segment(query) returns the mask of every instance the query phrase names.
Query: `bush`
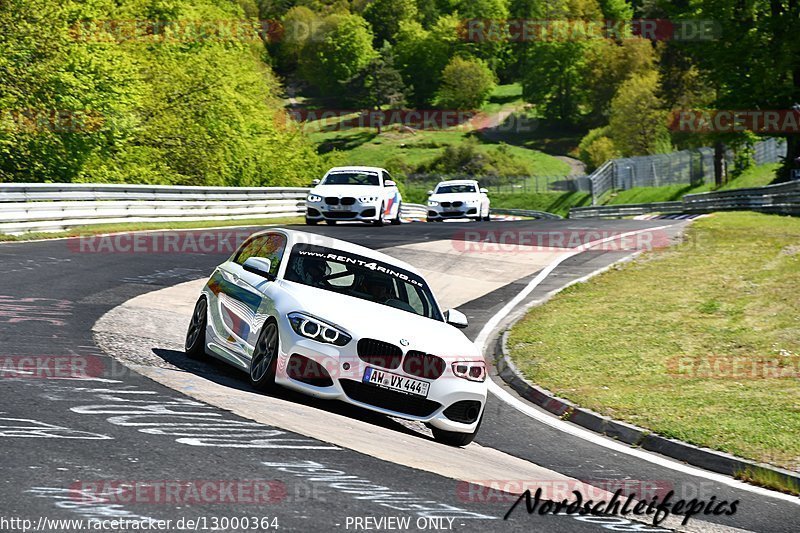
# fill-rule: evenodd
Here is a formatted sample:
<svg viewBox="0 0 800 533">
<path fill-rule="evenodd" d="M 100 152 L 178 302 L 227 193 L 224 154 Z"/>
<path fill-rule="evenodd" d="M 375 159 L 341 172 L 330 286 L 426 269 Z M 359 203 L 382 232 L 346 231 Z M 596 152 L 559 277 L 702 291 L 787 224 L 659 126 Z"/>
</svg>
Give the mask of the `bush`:
<svg viewBox="0 0 800 533">
<path fill-rule="evenodd" d="M 578 146 L 579 157 L 587 166 L 587 171 L 591 171 L 597 168 L 607 160 L 620 157 L 620 153 L 616 148 L 611 138 L 607 136 L 608 128 L 604 127 L 590 130 L 583 138 Z"/>
<path fill-rule="evenodd" d="M 528 173 L 525 165 L 509 152 L 507 146 L 501 144 L 498 148 L 481 151 L 477 149 L 477 143 L 473 138 L 458 145 L 450 145 L 446 147 L 443 154 L 430 161 L 419 166 L 417 171 L 421 173 L 451 174 L 477 176 L 520 176 Z"/>
<path fill-rule="evenodd" d="M 444 108 L 465 110 L 478 109 L 485 103 L 496 85 L 494 75 L 485 62 L 472 58 L 453 57 L 443 71 L 441 84 L 437 93 L 437 105 Z"/>
</svg>

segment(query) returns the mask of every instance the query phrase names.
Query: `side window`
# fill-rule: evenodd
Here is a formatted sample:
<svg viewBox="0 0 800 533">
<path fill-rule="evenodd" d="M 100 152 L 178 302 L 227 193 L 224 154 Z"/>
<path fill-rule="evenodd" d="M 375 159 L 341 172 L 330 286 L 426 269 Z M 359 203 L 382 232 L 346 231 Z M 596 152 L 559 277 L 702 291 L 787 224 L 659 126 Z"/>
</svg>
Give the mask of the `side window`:
<svg viewBox="0 0 800 533">
<path fill-rule="evenodd" d="M 271 264 L 270 273 L 276 276 L 286 247 L 286 237 L 282 234 L 276 233 L 259 236 L 245 245 L 235 259 L 235 263 L 242 264 L 250 257 L 262 257 L 270 260 Z"/>
<path fill-rule="evenodd" d="M 265 236 L 261 236 L 252 238 L 244 243 L 233 260 L 238 264 L 243 264 L 248 259 L 255 256 L 260 247 L 264 244 Z"/>
<path fill-rule="evenodd" d="M 391 176 L 387 171 L 383 171 L 383 184 L 384 188 L 386 186 L 386 182 L 393 179 L 392 178 Z"/>
<path fill-rule="evenodd" d="M 417 314 L 424 314 L 426 309 L 417 291 L 412 287 L 406 285 L 410 289 L 408 292 L 408 302 Z"/>
</svg>

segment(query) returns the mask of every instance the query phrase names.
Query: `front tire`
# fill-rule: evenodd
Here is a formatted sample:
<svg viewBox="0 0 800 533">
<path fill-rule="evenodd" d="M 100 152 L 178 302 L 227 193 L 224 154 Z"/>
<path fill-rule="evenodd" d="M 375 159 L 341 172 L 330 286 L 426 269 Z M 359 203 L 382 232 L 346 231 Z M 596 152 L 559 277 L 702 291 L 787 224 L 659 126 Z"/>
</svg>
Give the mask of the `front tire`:
<svg viewBox="0 0 800 533">
<path fill-rule="evenodd" d="M 326 219 L 326 224 L 331 225 L 336 225 L 337 221 L 336 220 L 332 220 L 328 219 L 327 221 Z"/>
<path fill-rule="evenodd" d="M 401 218 L 401 214 L 402 202 L 400 202 L 399 204 L 398 202 L 397 214 L 396 216 L 391 222 L 392 225 L 399 225 L 402 223 Z"/>
<path fill-rule="evenodd" d="M 468 445 L 473 441 L 481 426 L 483 415 L 481 417 L 475 429 L 472 433 L 465 433 L 443 430 L 430 426 L 434 438 L 437 442 L 451 446 L 460 447 Z"/>
<path fill-rule="evenodd" d="M 313 226 L 317 224 L 317 220 L 306 218 L 305 220 L 305 224 L 311 226 Z"/>
<path fill-rule="evenodd" d="M 384 204 L 382 203 L 380 207 L 380 210 L 378 214 L 378 218 L 373 222 L 373 225 L 377 227 L 382 227 L 384 224 Z"/>
<path fill-rule="evenodd" d="M 185 340 L 185 352 L 188 357 L 195 359 L 202 358 L 205 354 L 206 333 L 207 319 L 207 311 L 208 307 L 207 300 L 204 296 L 199 298 L 195 306 Z"/>
<path fill-rule="evenodd" d="M 249 373 L 250 382 L 256 388 L 262 390 L 268 390 L 274 385 L 275 375 L 277 364 L 277 357 L 279 346 L 279 333 L 277 323 L 270 319 L 264 325 L 257 341 L 250 364 Z"/>
</svg>

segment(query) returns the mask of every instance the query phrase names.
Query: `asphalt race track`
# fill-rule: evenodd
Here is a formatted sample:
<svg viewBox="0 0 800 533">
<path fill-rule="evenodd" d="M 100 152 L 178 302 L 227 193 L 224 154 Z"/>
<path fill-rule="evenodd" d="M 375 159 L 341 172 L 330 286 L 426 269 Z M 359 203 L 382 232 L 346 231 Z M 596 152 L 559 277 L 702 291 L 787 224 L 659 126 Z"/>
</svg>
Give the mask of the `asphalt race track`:
<svg viewBox="0 0 800 533">
<path fill-rule="evenodd" d="M 126 368 L 98 348 L 92 328 L 106 313 L 137 296 L 208 276 L 230 253 L 86 253 L 73 239 L 0 244 L 0 335 L 3 358 L 70 356 L 100 369 L 92 379 L 51 379 L 3 371 L 0 434 L 3 474 L 1 490 L 2 516 L 29 519 L 41 531 L 68 531 L 40 519 L 114 518 L 172 520 L 171 532 L 192 519 L 201 524 L 191 530 L 208 530 L 222 518 L 269 518 L 263 524 L 290 531 L 354 531 L 399 529 L 397 522 L 374 522 L 391 517 L 410 520 L 410 530 L 507 531 L 666 531 L 643 520 L 527 514 L 521 504 L 507 521 L 502 518 L 515 499 L 489 494 L 480 487 L 426 469 L 412 467 L 279 427 L 254 422 L 213 404 L 202 402 Z M 735 516 L 696 515 L 683 530 L 795 532 L 800 522 L 800 500 L 719 481 L 717 477 L 683 469 L 668 459 L 651 454 L 652 460 L 626 454 L 564 432 L 527 415 L 492 395 L 476 443 L 490 452 L 503 454 L 613 492 L 616 488 L 650 486 L 673 489 L 678 497 L 740 501 Z M 674 220 L 633 221 L 562 220 L 476 223 L 410 224 L 380 228 L 356 225 L 318 226 L 306 229 L 381 250 L 463 238 L 464 230 L 502 230 L 542 233 L 628 231 L 666 226 L 662 234 L 673 236 L 687 222 Z M 397 434 L 397 442 L 418 441 L 426 446 L 439 446 L 412 426 L 340 404 L 321 402 L 276 390 L 276 401 L 295 402 L 324 416 L 340 416 Z M 585 251 L 562 262 L 519 306 L 544 298 L 548 292 L 632 254 L 628 251 Z M 537 269 L 458 306 L 471 319 L 467 335 L 475 339 L 485 323 L 536 276 Z M 245 375 L 214 361 L 188 364 L 179 352 L 164 350 L 152 353 L 192 377 L 211 379 L 232 391 L 251 392 Z M 171 482 L 187 486 L 199 482 L 228 487 L 218 495 L 175 502 L 167 492 L 152 497 L 152 487 L 169 487 Z M 92 487 L 133 484 L 151 487 L 151 496 L 128 502 L 111 494 L 102 499 Z M 192 426 L 207 428 L 203 435 L 182 430 Z M 0 531 L 22 530 L 0 523 Z M 303 418 L 286 422 L 302 428 Z M 241 435 L 248 432 L 255 437 L 242 441 Z"/>
</svg>

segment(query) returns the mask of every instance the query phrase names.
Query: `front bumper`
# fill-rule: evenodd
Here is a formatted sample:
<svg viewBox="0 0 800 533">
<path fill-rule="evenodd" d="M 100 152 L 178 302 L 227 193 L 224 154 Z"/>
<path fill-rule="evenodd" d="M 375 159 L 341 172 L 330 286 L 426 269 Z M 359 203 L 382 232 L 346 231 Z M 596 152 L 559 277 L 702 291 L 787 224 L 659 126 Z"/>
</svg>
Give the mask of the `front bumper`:
<svg viewBox="0 0 800 533">
<path fill-rule="evenodd" d="M 480 216 L 478 205 L 463 204 L 457 207 L 451 206 L 444 206 L 440 205 L 427 207 L 427 219 L 431 220 L 440 219 L 463 218 L 476 218 Z"/>
<path fill-rule="evenodd" d="M 362 378 L 368 366 L 380 368 L 362 361 L 357 354 L 357 338 L 342 347 L 317 342 L 298 335 L 291 328 L 287 320 L 280 326 L 281 334 L 280 350 L 276 373 L 276 383 L 321 399 L 334 399 L 390 416 L 423 422 L 443 430 L 468 433 L 475 431 L 487 399 L 487 386 L 485 382 L 473 382 L 453 375 L 448 363 L 444 373 L 438 379 L 430 380 L 414 377 L 430 383 L 427 397 L 401 393 L 362 383 Z M 306 367 L 298 374 L 298 361 L 305 357 L 323 369 L 325 375 L 317 368 Z M 383 371 L 407 376 L 401 367 Z M 466 412 L 473 421 L 468 423 L 462 422 Z"/>
<path fill-rule="evenodd" d="M 306 218 L 310 220 L 320 221 L 324 220 L 359 221 L 371 222 L 376 221 L 379 217 L 380 203 L 363 203 L 356 201 L 354 204 L 345 206 L 339 205 L 328 205 L 323 201 L 321 202 L 308 203 L 306 209 Z"/>
</svg>

